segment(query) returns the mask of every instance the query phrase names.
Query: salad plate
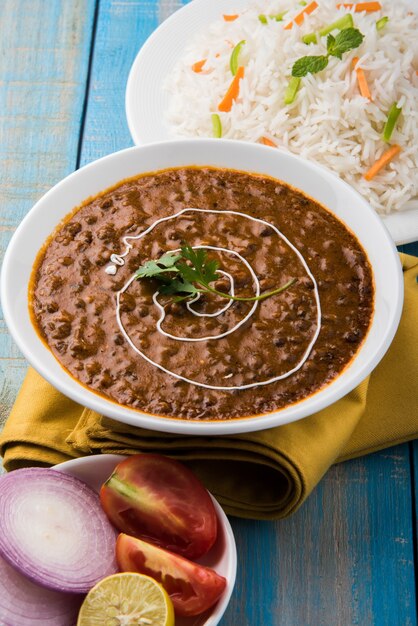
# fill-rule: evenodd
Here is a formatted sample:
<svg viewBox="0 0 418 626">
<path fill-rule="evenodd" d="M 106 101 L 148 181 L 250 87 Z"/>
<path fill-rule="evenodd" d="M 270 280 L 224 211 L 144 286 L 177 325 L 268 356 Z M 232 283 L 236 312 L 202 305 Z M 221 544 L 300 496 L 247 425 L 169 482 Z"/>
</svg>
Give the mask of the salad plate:
<svg viewBox="0 0 418 626">
<path fill-rule="evenodd" d="M 215 498 L 211 495 L 218 518 L 218 534 L 215 544 L 205 556 L 197 561 L 201 564 L 212 568 L 219 574 L 225 577 L 227 581 L 227 587 L 217 604 L 203 614 L 195 617 L 182 618 L 176 617 L 176 626 L 216 626 L 220 621 L 229 603 L 235 583 L 237 564 L 237 556 L 234 535 L 227 517 Z M 111 454 L 105 454 L 78 458 L 59 464 L 53 468 L 57 470 L 75 477 L 84 482 L 98 493 L 102 485 L 112 473 L 116 465 L 126 458 L 126 456 Z"/>
</svg>

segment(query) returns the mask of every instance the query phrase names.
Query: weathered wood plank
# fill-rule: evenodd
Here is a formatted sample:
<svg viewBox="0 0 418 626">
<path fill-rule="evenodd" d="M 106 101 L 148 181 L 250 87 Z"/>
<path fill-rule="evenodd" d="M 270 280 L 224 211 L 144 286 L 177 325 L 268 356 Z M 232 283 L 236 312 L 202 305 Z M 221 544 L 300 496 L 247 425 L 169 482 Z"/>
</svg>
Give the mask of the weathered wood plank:
<svg viewBox="0 0 418 626">
<path fill-rule="evenodd" d="M 408 447 L 404 446 L 366 458 L 332 468 L 315 493 L 295 516 L 282 522 L 268 523 L 232 520 L 238 544 L 239 566 L 237 586 L 230 606 L 222 622 L 223 626 L 301 626 L 398 625 L 415 624 L 415 601 L 409 463 Z M 182 3 L 171 0 L 157 2 L 101 0 L 82 154 L 80 160 L 84 163 L 131 144 L 124 116 L 124 92 L 128 72 L 137 50 L 158 21 L 165 17 Z"/>
<path fill-rule="evenodd" d="M 82 117 L 95 5 L 95 0 L 2 0 L 0 7 L 0 181 L 1 190 L 0 245 L 2 255 L 15 228 L 36 200 L 50 187 L 76 167 L 79 131 Z M 0 327 L 0 379 L 1 383 L 0 422 L 6 418 L 26 370 L 26 363 L 19 354 L 2 321 Z"/>
<path fill-rule="evenodd" d="M 175 10 L 188 2 L 179 0 L 112 0 L 101 0 L 100 5 L 92 69 L 92 78 L 90 86 L 85 129 L 82 146 L 81 165 L 115 151 L 131 146 L 132 142 L 127 125 L 124 105 L 126 84 L 130 68 L 139 49 L 158 24 Z"/>
<path fill-rule="evenodd" d="M 109 1 L 100 2 L 88 103 L 85 130 L 82 143 L 81 165 L 133 144 L 128 130 L 124 108 L 125 89 L 129 70 L 138 50 L 149 35 L 158 26 L 158 11 L 155 2 L 145 1 L 115 0 Z"/>
<path fill-rule="evenodd" d="M 268 626 L 348 626 L 356 624 L 363 626 L 403 626 L 416 624 L 413 551 L 408 445 L 390 449 L 364 459 L 352 461 L 333 467 L 301 509 L 290 519 L 275 523 L 232 520 L 238 545 L 239 568 L 236 589 L 221 626 L 251 626 L 257 624 Z"/>
</svg>

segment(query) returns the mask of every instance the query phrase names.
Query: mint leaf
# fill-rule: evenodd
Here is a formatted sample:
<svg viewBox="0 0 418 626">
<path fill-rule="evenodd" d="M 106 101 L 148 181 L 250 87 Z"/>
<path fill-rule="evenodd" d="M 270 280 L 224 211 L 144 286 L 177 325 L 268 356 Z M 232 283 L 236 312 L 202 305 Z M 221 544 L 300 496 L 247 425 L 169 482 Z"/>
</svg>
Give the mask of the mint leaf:
<svg viewBox="0 0 418 626">
<path fill-rule="evenodd" d="M 328 54 L 334 56 L 339 57 L 337 58 L 342 59 L 342 54 L 338 48 L 336 48 L 335 43 L 335 37 L 331 34 L 330 33 L 327 37 L 327 46 Z"/>
<path fill-rule="evenodd" d="M 335 38 L 332 34 L 328 34 L 327 39 L 327 49 L 328 53 L 329 51 L 335 43 Z"/>
<path fill-rule="evenodd" d="M 362 43 L 364 36 L 357 28 L 348 28 L 339 32 L 335 38 L 331 35 L 328 35 L 327 42 L 327 47 L 328 55 L 335 56 L 340 59 L 342 58 L 342 54 L 348 51 L 356 48 Z"/>
<path fill-rule="evenodd" d="M 299 59 L 295 62 L 292 68 L 292 76 L 299 78 L 303 77 L 310 73 L 314 74 L 326 68 L 328 64 L 328 56 L 334 56 L 340 59 L 342 58 L 342 54 L 357 47 L 362 43 L 364 36 L 357 28 L 346 28 L 338 33 L 336 37 L 329 33 L 327 39 L 327 55 L 317 56 L 306 56 Z"/>
<path fill-rule="evenodd" d="M 294 64 L 291 72 L 293 77 L 303 77 L 310 73 L 314 74 L 326 68 L 328 64 L 328 56 L 306 56 L 297 60 Z"/>
</svg>

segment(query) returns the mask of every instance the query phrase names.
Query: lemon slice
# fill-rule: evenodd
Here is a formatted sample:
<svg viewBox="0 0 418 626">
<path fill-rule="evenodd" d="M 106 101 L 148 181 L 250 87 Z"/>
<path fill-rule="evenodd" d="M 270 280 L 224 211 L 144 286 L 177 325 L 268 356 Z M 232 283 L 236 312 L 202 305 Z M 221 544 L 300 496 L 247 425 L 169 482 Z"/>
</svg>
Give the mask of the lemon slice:
<svg viewBox="0 0 418 626">
<path fill-rule="evenodd" d="M 145 575 L 134 573 L 121 573 L 107 577 L 95 585 L 87 595 L 81 607 L 78 618 L 77 626 L 174 626 L 174 609 L 170 598 L 162 586 L 153 579 Z"/>
</svg>

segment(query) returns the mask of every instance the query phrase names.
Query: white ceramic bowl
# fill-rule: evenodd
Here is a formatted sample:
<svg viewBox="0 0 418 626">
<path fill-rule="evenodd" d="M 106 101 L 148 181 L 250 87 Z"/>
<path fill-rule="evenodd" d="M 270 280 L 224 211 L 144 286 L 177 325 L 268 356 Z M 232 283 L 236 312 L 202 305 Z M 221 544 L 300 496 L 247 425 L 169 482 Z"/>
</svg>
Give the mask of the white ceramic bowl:
<svg viewBox="0 0 418 626">
<path fill-rule="evenodd" d="M 228 604 L 235 584 L 237 564 L 237 556 L 234 535 L 228 519 L 217 501 L 211 495 L 217 513 L 219 525 L 217 539 L 210 552 L 196 562 L 212 568 L 219 574 L 226 578 L 227 584 L 225 591 L 216 605 L 202 615 L 191 618 L 176 618 L 176 626 L 216 626 L 220 621 Z M 80 458 L 59 464 L 53 468 L 80 479 L 96 491 L 99 492 L 101 486 L 111 474 L 116 465 L 127 457 L 111 454 L 106 454 Z"/>
<path fill-rule="evenodd" d="M 43 196 L 31 210 L 16 231 L 6 252 L 2 272 L 1 296 L 6 322 L 17 344 L 32 366 L 55 387 L 73 400 L 100 413 L 129 424 L 155 430 L 192 435 L 215 435 L 248 432 L 285 424 L 307 416 L 331 404 L 349 392 L 373 370 L 389 347 L 398 326 L 403 302 L 403 284 L 400 263 L 393 241 L 377 215 L 360 195 L 328 170 L 299 157 L 260 145 L 241 142 L 211 139 L 195 139 L 152 144 L 121 151 L 94 162 L 67 177 Z M 312 396 L 279 411 L 259 417 L 209 422 L 200 422 L 157 417 L 117 405 L 82 386 L 65 371 L 39 337 L 31 323 L 27 301 L 28 285 L 32 267 L 40 247 L 62 218 L 83 201 L 125 178 L 146 172 L 185 165 L 210 165 L 260 173 L 281 179 L 315 198 L 341 219 L 357 236 L 367 253 L 373 268 L 376 292 L 374 317 L 366 339 L 350 366 L 330 384 Z"/>
</svg>

